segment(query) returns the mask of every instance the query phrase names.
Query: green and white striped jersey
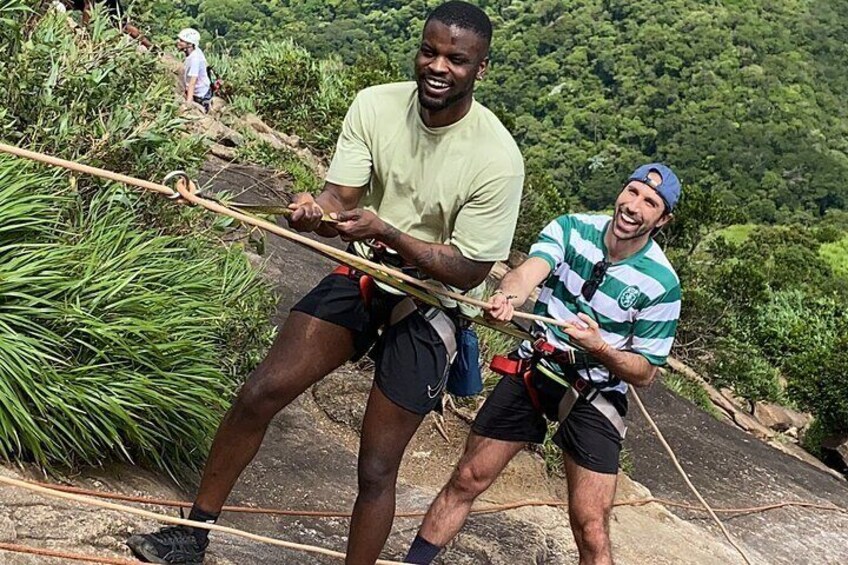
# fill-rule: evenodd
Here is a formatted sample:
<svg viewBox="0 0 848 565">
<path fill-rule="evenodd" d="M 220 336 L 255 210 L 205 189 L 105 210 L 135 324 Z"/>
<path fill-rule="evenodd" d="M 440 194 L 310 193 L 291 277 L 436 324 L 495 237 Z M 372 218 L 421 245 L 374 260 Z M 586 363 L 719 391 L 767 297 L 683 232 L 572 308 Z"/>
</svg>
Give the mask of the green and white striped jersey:
<svg viewBox="0 0 848 565">
<path fill-rule="evenodd" d="M 598 322 L 602 337 L 614 348 L 641 354 L 653 365 L 663 365 L 672 347 L 681 306 L 681 291 L 678 277 L 662 250 L 652 239 L 638 252 L 622 261 L 611 264 L 590 303 L 580 294 L 584 282 L 591 277 L 593 266 L 607 256 L 604 235 L 611 218 L 605 215 L 573 214 L 559 217 L 546 226 L 531 249 L 529 257 L 538 257 L 550 263 L 552 272 L 544 283 L 534 311 L 538 314 L 565 321 L 578 320 L 577 313 L 582 312 L 591 316 Z M 583 377 L 602 385 L 600 390 L 626 393 L 627 385 L 609 373 L 604 366 L 581 371 Z M 569 338 L 558 326 L 544 328 L 547 340 L 559 348 L 572 349 Z"/>
</svg>

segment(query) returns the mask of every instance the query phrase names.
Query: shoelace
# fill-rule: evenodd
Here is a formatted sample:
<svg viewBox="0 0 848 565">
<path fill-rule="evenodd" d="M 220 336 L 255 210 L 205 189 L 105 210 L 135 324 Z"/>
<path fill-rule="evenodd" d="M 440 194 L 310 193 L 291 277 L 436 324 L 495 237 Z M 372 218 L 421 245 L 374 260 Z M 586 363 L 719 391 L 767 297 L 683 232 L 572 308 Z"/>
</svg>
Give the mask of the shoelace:
<svg viewBox="0 0 848 565">
<path fill-rule="evenodd" d="M 192 549 L 199 549 L 196 539 L 190 529 L 184 526 L 172 526 L 161 530 L 156 537 L 161 542 L 175 545 Z"/>
</svg>

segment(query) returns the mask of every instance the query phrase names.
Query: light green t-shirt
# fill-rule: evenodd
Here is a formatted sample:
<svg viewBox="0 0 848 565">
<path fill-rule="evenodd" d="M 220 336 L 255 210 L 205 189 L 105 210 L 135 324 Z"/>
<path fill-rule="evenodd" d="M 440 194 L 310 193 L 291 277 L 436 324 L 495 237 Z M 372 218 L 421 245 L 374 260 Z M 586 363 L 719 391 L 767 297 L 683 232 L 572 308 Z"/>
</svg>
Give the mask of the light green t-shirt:
<svg viewBox="0 0 848 565">
<path fill-rule="evenodd" d="M 331 183 L 352 187 L 366 186 L 360 205 L 374 212 L 397 229 L 421 240 L 456 246 L 466 258 L 478 261 L 505 260 L 508 256 L 518 215 L 524 176 L 523 160 L 515 141 L 493 113 L 475 101 L 467 115 L 454 124 L 439 128 L 428 128 L 422 121 L 415 82 L 402 82 L 371 87 L 360 92 L 348 110 L 326 179 Z M 482 287 L 469 291 L 468 296 L 481 296 Z"/>
</svg>

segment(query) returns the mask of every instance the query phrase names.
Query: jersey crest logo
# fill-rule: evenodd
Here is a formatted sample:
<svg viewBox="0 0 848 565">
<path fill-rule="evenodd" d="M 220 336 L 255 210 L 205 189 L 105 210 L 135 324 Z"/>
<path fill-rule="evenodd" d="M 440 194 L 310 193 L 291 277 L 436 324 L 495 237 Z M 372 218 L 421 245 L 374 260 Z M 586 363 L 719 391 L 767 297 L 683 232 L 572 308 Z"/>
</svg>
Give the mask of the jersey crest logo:
<svg viewBox="0 0 848 565">
<path fill-rule="evenodd" d="M 618 304 L 621 309 L 626 310 L 630 309 L 633 306 L 640 294 L 640 290 L 637 286 L 631 285 L 624 289 L 618 297 Z"/>
</svg>

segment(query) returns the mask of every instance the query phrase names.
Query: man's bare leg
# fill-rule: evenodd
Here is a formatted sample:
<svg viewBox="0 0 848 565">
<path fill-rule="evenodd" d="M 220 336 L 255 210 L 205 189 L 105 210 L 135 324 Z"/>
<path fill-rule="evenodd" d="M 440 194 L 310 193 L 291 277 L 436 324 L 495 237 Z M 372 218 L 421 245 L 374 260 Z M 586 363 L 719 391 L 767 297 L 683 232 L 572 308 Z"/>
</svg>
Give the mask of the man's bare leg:
<svg viewBox="0 0 848 565">
<path fill-rule="evenodd" d="M 379 556 L 391 530 L 395 511 L 396 482 L 399 468 L 406 446 L 423 420 L 423 416 L 406 410 L 390 401 L 374 383 L 371 390 L 363 422 L 358 464 L 358 477 L 359 489 L 350 526 L 346 565 L 372 565 Z"/>
<path fill-rule="evenodd" d="M 475 499 L 488 489 L 515 455 L 525 447 L 527 443 L 498 440 L 484 437 L 476 434 L 472 431 L 469 435 L 463 455 L 450 479 L 430 506 L 419 530 L 419 535 L 430 543 L 443 548 L 460 531 L 466 520 Z"/>
<path fill-rule="evenodd" d="M 563 454 L 569 491 L 568 507 L 571 527 L 580 555 L 579 565 L 613 565 L 613 560 L 609 532 L 609 520 L 616 491 L 617 475 L 598 473 L 577 465 L 568 454 Z"/>
<path fill-rule="evenodd" d="M 207 513 L 219 513 L 226 499 L 240 475 L 258 451 L 267 428 L 273 417 L 309 387 L 348 360 L 354 352 L 352 333 L 348 330 L 297 311 L 292 311 L 268 354 L 241 389 L 233 405 L 218 428 L 204 471 L 195 505 Z"/>
<path fill-rule="evenodd" d="M 153 46 L 152 42 L 145 36 L 142 33 L 137 27 L 132 24 L 128 23 L 123 26 L 122 32 L 128 35 L 132 38 L 137 40 L 143 46 L 148 49 L 151 49 Z"/>
</svg>

